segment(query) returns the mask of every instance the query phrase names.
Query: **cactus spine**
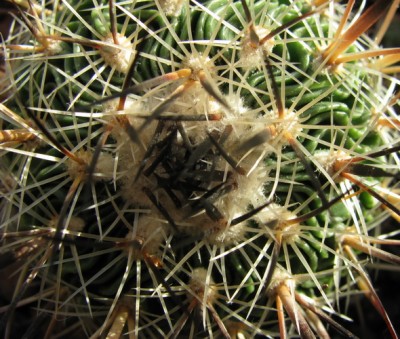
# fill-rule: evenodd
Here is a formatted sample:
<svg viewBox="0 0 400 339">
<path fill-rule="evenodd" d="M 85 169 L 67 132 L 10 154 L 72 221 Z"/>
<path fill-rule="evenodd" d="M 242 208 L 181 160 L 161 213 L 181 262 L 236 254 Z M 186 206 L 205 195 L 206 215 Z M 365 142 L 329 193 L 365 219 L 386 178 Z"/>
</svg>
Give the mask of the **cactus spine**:
<svg viewBox="0 0 400 339">
<path fill-rule="evenodd" d="M 399 1 L 378 1 L 367 8 L 354 9 L 354 0 L 345 5 L 332 1 L 279 0 L 257 1 L 101 0 L 19 1 L 19 14 L 3 47 L 7 75 L 2 86 L 1 123 L 1 254 L 5 269 L 17 271 L 9 278 L 16 284 L 8 305 L 3 307 L 2 330 L 9 339 L 19 331 L 12 320 L 27 303 L 35 309 L 34 321 L 22 331 L 28 336 L 62 337 L 73 334 L 85 337 L 222 337 L 231 338 L 280 336 L 329 337 L 329 332 L 352 336 L 338 321 L 342 294 L 349 298 L 360 290 L 366 294 L 385 321 L 393 338 L 396 332 L 373 287 L 365 266 L 371 258 L 399 265 L 400 258 L 378 246 L 398 244 L 394 234 L 380 234 L 380 224 L 390 216 L 400 220 L 398 187 L 399 169 L 399 80 L 393 75 L 398 72 L 399 48 L 384 49 L 378 46 Z M 364 34 L 381 19 L 375 39 Z"/>
</svg>

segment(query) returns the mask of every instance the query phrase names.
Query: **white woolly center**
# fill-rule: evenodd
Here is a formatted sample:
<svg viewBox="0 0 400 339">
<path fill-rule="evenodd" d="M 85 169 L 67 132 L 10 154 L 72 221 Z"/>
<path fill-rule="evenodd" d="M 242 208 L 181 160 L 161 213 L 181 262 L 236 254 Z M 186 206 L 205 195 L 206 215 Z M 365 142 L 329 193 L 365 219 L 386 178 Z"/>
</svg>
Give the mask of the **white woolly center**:
<svg viewBox="0 0 400 339">
<path fill-rule="evenodd" d="M 220 246 L 229 246 L 244 240 L 246 231 L 245 227 L 245 223 L 243 223 L 233 226 L 227 225 L 222 229 L 212 232 L 206 236 L 207 242 L 213 245 Z"/>
<path fill-rule="evenodd" d="M 119 72 L 126 74 L 128 72 L 131 58 L 134 51 L 133 43 L 123 35 L 117 34 L 118 45 L 116 45 L 113 38 L 111 34 L 108 34 L 102 41 L 107 45 L 103 45 L 100 49 L 100 54 L 103 58 L 106 64 L 114 68 Z"/>
<path fill-rule="evenodd" d="M 342 178 L 336 174 L 341 171 L 341 164 L 346 164 L 346 160 L 352 159 L 345 152 L 341 151 L 319 151 L 315 153 L 314 158 L 317 162 L 321 164 L 322 168 L 327 172 L 330 177 L 335 177 L 339 182 Z"/>
<path fill-rule="evenodd" d="M 83 230 L 85 226 L 85 222 L 82 218 L 75 216 L 71 216 L 68 221 L 68 226 L 67 224 L 66 230 L 70 231 L 79 232 L 83 231 Z M 48 226 L 52 228 L 56 229 L 57 225 L 59 221 L 59 217 L 58 215 L 53 217 L 49 220 L 49 222 Z"/>
<path fill-rule="evenodd" d="M 189 284 L 189 288 L 193 294 L 190 293 L 188 296 L 189 299 L 196 297 L 201 300 L 205 299 L 207 303 L 213 303 L 216 297 L 217 292 L 214 286 L 214 282 L 211 277 L 207 275 L 207 270 L 201 267 L 202 268 L 197 268 L 193 270 Z"/>
<path fill-rule="evenodd" d="M 51 56 L 60 54 L 63 51 L 62 46 L 60 41 L 52 40 L 46 42 L 48 43 L 46 48 L 45 53 L 47 56 Z"/>
<path fill-rule="evenodd" d="M 160 253 L 160 248 L 164 239 L 165 232 L 163 227 L 161 223 L 154 218 L 151 218 L 143 214 L 138 220 L 137 225 L 135 230 L 128 233 L 125 238 L 128 241 L 135 239 L 141 246 L 141 248 L 129 247 L 130 251 L 133 248 L 134 250 L 134 255 L 135 259 L 140 260 L 142 259 L 144 255 L 153 256 L 158 256 Z"/>
<path fill-rule="evenodd" d="M 114 161 L 113 157 L 110 153 L 101 152 L 96 162 L 95 166 L 94 171 L 92 175 L 93 180 L 98 181 L 105 181 L 113 179 Z M 67 165 L 67 171 L 70 177 L 74 179 L 79 176 L 85 176 L 88 174 L 87 171 L 88 166 L 91 164 L 93 153 L 89 151 L 79 150 L 81 151 L 76 152 L 76 156 L 83 161 L 83 163 L 79 163 L 71 159 L 68 160 Z"/>
<path fill-rule="evenodd" d="M 273 37 L 262 44 L 257 44 L 253 41 L 249 30 L 248 29 L 241 42 L 240 63 L 246 68 L 253 68 L 261 66 L 265 63 L 265 58 L 264 54 L 270 54 L 275 44 Z M 255 26 L 254 28 L 256 34 L 260 40 L 267 36 L 270 32 L 269 30 L 261 26 Z"/>
<path fill-rule="evenodd" d="M 297 217 L 294 213 L 290 211 L 285 207 L 274 203 L 265 208 L 263 211 L 259 212 L 255 219 L 260 222 L 269 226 L 272 230 L 272 232 L 280 234 L 282 240 L 289 243 L 295 240 L 299 235 L 301 231 L 298 223 L 291 224 L 290 220 L 296 219 Z"/>
<path fill-rule="evenodd" d="M 271 295 L 275 294 L 276 289 L 283 284 L 284 284 L 289 287 L 288 288 L 292 290 L 295 286 L 295 282 L 290 276 L 287 272 L 279 268 L 275 268 L 270 284 L 268 287 L 267 294 Z"/>
<path fill-rule="evenodd" d="M 182 9 L 183 4 L 183 0 L 159 0 L 159 3 L 161 7 L 167 16 L 175 16 L 179 15 Z"/>
<path fill-rule="evenodd" d="M 214 73 L 214 65 L 211 61 L 209 57 L 206 57 L 200 54 L 198 54 L 190 57 L 182 62 L 182 68 L 189 68 L 192 72 L 192 76 L 190 77 L 194 80 L 198 80 L 198 74 L 200 71 L 204 71 L 205 73 L 212 74 Z"/>
<path fill-rule="evenodd" d="M 294 112 L 286 112 L 282 120 L 278 121 L 275 125 L 276 130 L 276 134 L 279 135 L 279 143 L 283 145 L 285 145 L 288 143 L 287 139 L 285 135 L 288 134 L 294 139 L 299 135 L 302 130 L 297 114 Z"/>
</svg>

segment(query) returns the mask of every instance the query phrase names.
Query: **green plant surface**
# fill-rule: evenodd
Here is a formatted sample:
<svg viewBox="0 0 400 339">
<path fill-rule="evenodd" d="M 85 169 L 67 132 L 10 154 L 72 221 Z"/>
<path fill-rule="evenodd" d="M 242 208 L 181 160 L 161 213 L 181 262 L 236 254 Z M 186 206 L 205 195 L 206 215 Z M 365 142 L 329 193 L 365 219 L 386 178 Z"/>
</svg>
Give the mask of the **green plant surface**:
<svg viewBox="0 0 400 339">
<path fill-rule="evenodd" d="M 398 245 L 398 223 L 400 219 L 399 172 L 399 73 L 400 48 L 384 48 L 379 45 L 398 5 L 398 1 L 380 1 L 354 9 L 354 2 L 287 0 L 230 1 L 134 0 L 29 0 L 15 2 L 19 9 L 3 47 L 6 76 L 1 86 L 0 123 L 0 237 L 0 271 L 9 277 L 1 285 L 3 302 L 0 328 L 5 338 L 27 337 L 188 338 L 315 337 L 356 336 L 346 329 L 346 311 L 353 297 L 361 293 L 371 300 L 371 308 L 381 316 L 391 336 L 396 339 L 396 331 L 373 286 L 369 268 L 393 269 L 400 264 L 400 258 L 386 250 L 386 246 Z M 381 231 L 381 224 L 390 217 L 394 226 L 390 233 Z M 375 36 L 366 35 L 374 26 Z"/>
</svg>

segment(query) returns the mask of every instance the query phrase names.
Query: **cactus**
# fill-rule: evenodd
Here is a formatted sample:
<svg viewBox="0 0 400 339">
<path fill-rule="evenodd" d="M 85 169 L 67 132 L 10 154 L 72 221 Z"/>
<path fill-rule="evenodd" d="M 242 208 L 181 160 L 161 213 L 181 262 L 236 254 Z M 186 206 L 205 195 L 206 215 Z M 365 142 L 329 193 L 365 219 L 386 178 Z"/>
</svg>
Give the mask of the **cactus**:
<svg viewBox="0 0 400 339">
<path fill-rule="evenodd" d="M 344 324 L 346 306 L 357 293 L 365 294 L 386 323 L 392 338 L 397 334 L 368 274 L 371 261 L 379 268 L 400 264 L 400 258 L 386 250 L 384 246 L 399 245 L 397 229 L 390 233 L 381 231 L 382 222 L 391 216 L 393 225 L 400 221 L 399 170 L 399 80 L 395 78 L 400 49 L 379 47 L 399 1 L 378 1 L 369 7 L 321 0 L 213 0 L 207 1 L 153 0 L 22 0 L 3 50 L 6 75 L 1 86 L 1 194 L 0 221 L 2 273 L 10 275 L 2 285 L 8 288 L 0 324 L 3 337 L 139 337 L 306 337 L 353 336 Z M 372 26 L 376 28 L 374 38 L 366 34 Z"/>
</svg>

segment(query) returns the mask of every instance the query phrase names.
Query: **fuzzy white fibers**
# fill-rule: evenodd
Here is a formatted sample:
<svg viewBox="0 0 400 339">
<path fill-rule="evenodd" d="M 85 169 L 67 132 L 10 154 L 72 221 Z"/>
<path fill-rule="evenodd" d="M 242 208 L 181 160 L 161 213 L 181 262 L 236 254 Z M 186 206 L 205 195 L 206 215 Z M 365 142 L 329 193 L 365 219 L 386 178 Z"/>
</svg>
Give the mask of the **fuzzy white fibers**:
<svg viewBox="0 0 400 339">
<path fill-rule="evenodd" d="M 101 152 L 96 162 L 94 170 L 92 177 L 94 181 L 107 181 L 113 179 L 114 167 L 114 160 L 113 156 L 109 153 L 105 152 Z M 78 150 L 75 155 L 80 159 L 83 160 L 83 164 L 79 163 L 72 159 L 68 159 L 67 164 L 67 171 L 70 177 L 74 179 L 79 176 L 86 176 L 88 167 L 91 163 L 93 155 L 93 151 Z"/>
<path fill-rule="evenodd" d="M 189 283 L 190 293 L 188 293 L 188 298 L 191 299 L 196 298 L 202 301 L 205 297 L 205 301 L 212 304 L 215 299 L 216 299 L 217 293 L 216 289 L 214 285 L 214 282 L 211 276 L 208 276 L 207 270 L 201 267 L 200 268 L 196 268 L 192 271 L 191 278 Z"/>
<path fill-rule="evenodd" d="M 259 68 L 265 64 L 265 54 L 269 55 L 275 44 L 274 39 L 272 38 L 264 42 L 263 44 L 255 43 L 252 38 L 250 29 L 248 29 L 241 42 L 240 60 L 240 64 L 245 68 L 250 69 L 255 68 Z M 270 32 L 267 28 L 260 26 L 254 26 L 254 32 L 258 37 L 259 41 L 260 40 L 267 36 Z"/>
<path fill-rule="evenodd" d="M 134 46 L 129 39 L 122 35 L 117 33 L 118 44 L 115 44 L 114 40 L 111 34 L 108 34 L 103 40 L 104 43 L 99 50 L 100 55 L 102 56 L 106 64 L 114 68 L 119 72 L 126 74 L 128 72 L 131 58 L 135 51 Z"/>
</svg>

